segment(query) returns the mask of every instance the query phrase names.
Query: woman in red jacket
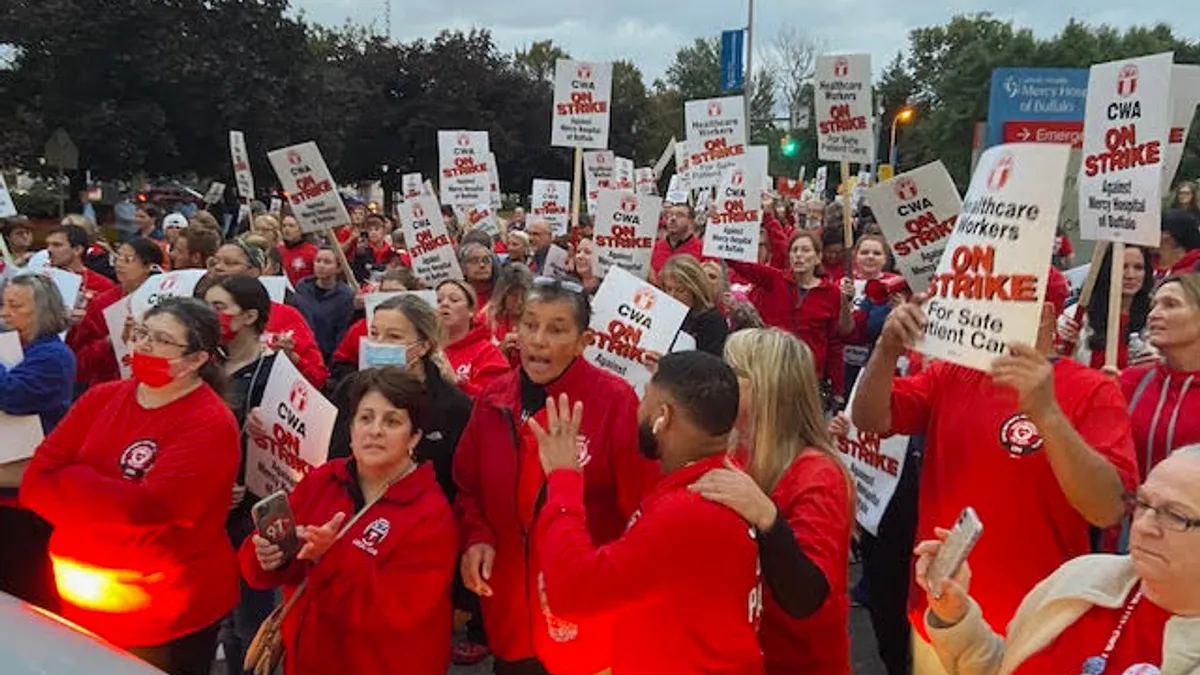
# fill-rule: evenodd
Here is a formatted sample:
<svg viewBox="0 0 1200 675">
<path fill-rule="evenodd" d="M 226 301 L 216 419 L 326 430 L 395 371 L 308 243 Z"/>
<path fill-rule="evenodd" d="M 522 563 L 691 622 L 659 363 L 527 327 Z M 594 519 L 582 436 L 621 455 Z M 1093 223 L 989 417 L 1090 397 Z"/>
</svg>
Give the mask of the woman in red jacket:
<svg viewBox="0 0 1200 675">
<path fill-rule="evenodd" d="M 445 352 L 458 377 L 458 386 L 472 398 L 479 396 L 488 386 L 512 370 L 503 353 L 493 344 L 488 324 L 474 324 L 473 318 L 477 310 L 477 303 L 473 289 L 461 280 L 446 280 L 437 286 L 438 311 L 446 336 Z"/>
<path fill-rule="evenodd" d="M 77 365 L 76 381 L 84 388 L 100 383 L 119 379 L 120 373 L 105 317 L 103 311 L 135 291 L 152 275 L 161 271 L 162 253 L 158 246 L 146 239 L 134 239 L 124 243 L 118 248 L 115 267 L 119 286 L 97 295 L 88 305 L 83 320 L 68 336 L 69 345 L 76 355 Z"/>
<path fill-rule="evenodd" d="M 1133 435 L 1141 476 L 1147 476 L 1151 469 L 1177 448 L 1200 442 L 1200 364 L 1200 275 L 1189 275 L 1167 277 L 1155 292 L 1152 307 L 1147 319 L 1149 343 L 1162 355 L 1160 363 L 1129 368 L 1121 373 L 1121 382 L 1130 414 Z"/>
<path fill-rule="evenodd" d="M 629 384 L 583 360 L 582 355 L 589 341 L 590 304 L 577 285 L 539 277 L 527 297 L 517 333 L 522 365 L 480 395 L 454 457 L 454 477 L 459 489 L 455 502 L 463 537 L 462 577 L 467 588 L 481 596 L 488 643 L 495 656 L 495 675 L 553 672 L 557 675 L 592 675 L 612 666 L 608 626 L 603 616 L 583 625 L 558 620 L 541 597 L 535 531 L 546 479 L 538 458 L 537 444 L 525 421 L 544 412 L 546 397 L 565 394 L 586 404 L 588 413 L 577 439 L 587 505 L 587 526 L 596 544 L 618 539 L 643 495 L 660 477 L 657 464 L 638 455 L 636 424 L 637 398 Z"/>
<path fill-rule="evenodd" d="M 331 460 L 303 478 L 289 498 L 303 546 L 293 558 L 285 558 L 280 548 L 255 533 L 239 551 L 242 571 L 250 586 L 265 589 L 281 586 L 289 598 L 305 580 L 308 585 L 283 621 L 284 667 L 288 675 L 325 675 L 342 672 L 358 675 L 445 675 L 449 663 L 452 622 L 450 590 L 456 559 L 457 531 L 453 514 L 428 462 L 418 465 L 412 455 L 422 436 L 420 429 L 426 403 L 424 386 L 399 367 L 384 367 L 360 372 L 351 392 L 351 458 Z M 339 537 L 343 524 L 365 507 L 366 511 Z"/>
<path fill-rule="evenodd" d="M 800 230 L 792 235 L 788 247 L 791 275 L 770 266 L 728 260 L 729 267 L 754 285 L 749 297 L 767 325 L 784 329 L 802 339 L 811 349 L 821 380 L 829 380 L 833 395 L 840 396 L 845 394 L 844 370 L 838 354 L 830 354 L 829 349 L 840 350 L 843 338 L 852 332 L 854 325 L 851 309 L 851 295 L 846 287 L 840 288 L 816 275 L 821 259 L 821 243 L 814 233 Z"/>
<path fill-rule="evenodd" d="M 758 529 L 758 541 L 767 591 L 760 635 L 767 675 L 850 675 L 848 622 L 849 549 L 853 522 L 853 491 L 846 470 L 833 452 L 820 401 L 811 352 L 801 341 L 777 329 L 749 329 L 730 336 L 724 355 L 743 386 L 737 428 L 741 445 L 748 450 L 745 472 L 733 467 L 712 470 L 692 487 L 706 497 L 731 507 Z"/>
<path fill-rule="evenodd" d="M 519 264 L 504 264 L 496 278 L 494 293 L 481 314 L 485 317 L 492 335 L 493 343 L 497 345 L 513 367 L 519 366 L 520 358 L 517 342 L 517 324 L 522 314 L 525 298 L 533 283 L 533 275 L 526 266 Z"/>
<path fill-rule="evenodd" d="M 288 214 L 283 217 L 281 228 L 282 242 L 279 246 L 282 254 L 282 263 L 283 271 L 293 286 L 302 279 L 313 274 L 313 264 L 318 248 L 303 231 L 294 215 Z"/>
<path fill-rule="evenodd" d="M 213 309 L 193 298 L 172 298 L 151 309 L 131 333 L 133 379 L 98 385 L 84 394 L 36 452 L 24 477 L 20 499 L 54 526 L 50 549 L 64 616 L 173 675 L 201 675 L 209 672 L 221 619 L 236 604 L 239 595 L 236 561 L 224 528 L 239 463 L 239 431 L 220 393 L 225 381 L 217 360 L 221 328 Z"/>
</svg>

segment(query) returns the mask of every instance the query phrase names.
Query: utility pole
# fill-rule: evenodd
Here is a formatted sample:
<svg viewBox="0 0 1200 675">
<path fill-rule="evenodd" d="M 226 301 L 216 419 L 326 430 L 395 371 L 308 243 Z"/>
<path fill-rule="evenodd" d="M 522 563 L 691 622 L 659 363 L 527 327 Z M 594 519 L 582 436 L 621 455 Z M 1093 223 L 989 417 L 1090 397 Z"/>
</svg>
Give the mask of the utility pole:
<svg viewBox="0 0 1200 675">
<path fill-rule="evenodd" d="M 748 21 L 746 31 L 746 66 L 744 94 L 746 128 L 746 143 L 750 143 L 752 123 L 752 108 L 753 86 L 752 74 L 753 44 L 754 0 L 748 0 Z"/>
</svg>

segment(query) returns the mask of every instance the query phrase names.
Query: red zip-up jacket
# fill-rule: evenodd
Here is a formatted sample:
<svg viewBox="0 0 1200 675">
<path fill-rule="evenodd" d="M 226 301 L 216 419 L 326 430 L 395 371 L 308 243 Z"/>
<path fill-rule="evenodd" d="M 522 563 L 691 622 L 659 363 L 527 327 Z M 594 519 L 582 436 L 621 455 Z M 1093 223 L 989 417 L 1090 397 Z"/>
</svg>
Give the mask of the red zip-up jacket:
<svg viewBox="0 0 1200 675">
<path fill-rule="evenodd" d="M 288 675 L 325 675 L 348 672 L 357 675 L 445 675 L 449 662 L 452 625 L 451 584 L 457 560 L 457 529 L 451 509 L 436 481 L 432 465 L 427 462 L 395 484 L 315 563 L 295 560 L 280 570 L 264 571 L 256 559 L 252 537 L 244 541 L 238 554 L 242 572 L 249 586 L 263 590 L 283 586 L 287 598 L 307 576 L 308 586 L 283 622 L 282 636 L 286 651 L 285 670 Z M 349 459 L 332 460 L 303 478 L 288 499 L 298 525 L 322 525 L 340 511 L 350 519 L 356 511 L 355 493 L 362 497 Z"/>
<path fill-rule="evenodd" d="M 753 529 L 733 511 L 693 492 L 688 487 L 710 469 L 724 467 L 724 453 L 692 463 L 667 475 L 642 502 L 623 535 L 610 543 L 598 545 L 587 535 L 592 515 L 585 512 L 584 477 L 574 470 L 559 470 L 550 474 L 546 503 L 536 529 L 548 600 L 556 612 L 568 618 L 610 612 L 614 621 L 612 672 L 627 675 L 713 674 L 758 675 L 765 672 L 757 634 L 762 608 L 762 587 Z"/>
<path fill-rule="evenodd" d="M 300 280 L 313 274 L 313 262 L 318 251 L 318 247 L 311 242 L 303 240 L 295 244 L 282 243 L 278 246 L 281 253 L 282 269 L 294 287 Z"/>
<path fill-rule="evenodd" d="M 465 549 L 482 542 L 491 546 L 497 551 L 489 584 L 494 596 L 481 598 L 489 645 L 497 656 L 510 662 L 536 656 L 555 675 L 594 674 L 612 665 L 607 621 L 602 616 L 567 626 L 555 626 L 554 640 L 540 604 L 537 564 L 529 565 L 534 547 L 531 537 L 545 480 L 536 446 L 522 439 L 521 371 L 515 370 L 484 391 L 477 401 L 454 457 L 454 478 L 459 488 L 455 504 Z M 548 397 L 566 393 L 572 401 L 581 401 L 586 409 L 578 446 L 585 459 L 587 527 L 593 542 L 600 544 L 617 539 L 640 500 L 660 478 L 658 464 L 642 458 L 637 449 L 637 398 L 629 384 L 578 357 L 558 379 L 545 387 Z"/>
<path fill-rule="evenodd" d="M 296 368 L 316 387 L 322 387 L 328 378 L 329 373 L 311 328 L 302 313 L 290 305 L 272 302 L 266 328 L 267 333 L 285 333 L 290 331 L 299 360 Z"/>
<path fill-rule="evenodd" d="M 235 419 L 222 399 L 205 384 L 164 408 L 146 409 L 136 401 L 137 382 L 126 380 L 97 385 L 86 392 L 38 448 L 23 478 L 20 501 L 55 526 L 50 545 L 64 616 L 124 648 L 161 644 L 215 624 L 236 604 L 239 595 L 236 560 L 224 527 L 240 457 L 239 432 Z"/>
<path fill-rule="evenodd" d="M 1126 400 L 1132 407 L 1130 411 L 1131 429 L 1141 477 L 1144 481 L 1150 470 L 1176 449 L 1200 442 L 1200 372 L 1175 371 L 1162 364 L 1128 368 L 1121 373 L 1121 386 Z"/>
<path fill-rule="evenodd" d="M 367 320 L 363 318 L 352 324 L 333 354 L 333 361 L 353 364 L 356 369 L 359 361 L 361 338 L 369 336 L 369 328 Z"/>
<path fill-rule="evenodd" d="M 82 273 L 77 271 L 83 278 L 81 290 L 81 299 L 77 302 L 82 305 L 85 316 L 88 308 L 97 297 L 117 287 L 117 284 L 110 279 L 84 266 Z M 74 342 L 73 336 L 79 332 L 82 322 L 82 318 L 80 323 L 70 329 L 67 335 L 66 341 L 69 346 Z M 73 308 L 68 307 L 66 311 L 71 312 Z"/>
<path fill-rule="evenodd" d="M 820 278 L 820 284 L 810 289 L 801 297 L 793 276 L 773 267 L 729 260 L 729 267 L 754 285 L 749 298 L 767 325 L 785 330 L 802 339 L 813 353 L 814 362 L 820 371 L 818 376 L 831 379 L 834 394 L 845 394 L 845 369 L 841 366 L 844 341 L 839 332 L 842 295 L 836 284 Z"/>
<path fill-rule="evenodd" d="M 458 386 L 469 396 L 474 399 L 492 383 L 512 372 L 509 362 L 492 341 L 489 328 L 485 323 L 473 327 L 459 340 L 444 347 L 446 356 L 459 378 Z"/>
<path fill-rule="evenodd" d="M 77 364 L 76 381 L 86 387 L 101 383 L 120 379 L 120 373 L 107 325 L 104 318 L 104 310 L 126 297 L 121 286 L 115 286 L 98 294 L 88 303 L 83 320 L 67 336 L 68 345 L 75 354 Z"/>
</svg>

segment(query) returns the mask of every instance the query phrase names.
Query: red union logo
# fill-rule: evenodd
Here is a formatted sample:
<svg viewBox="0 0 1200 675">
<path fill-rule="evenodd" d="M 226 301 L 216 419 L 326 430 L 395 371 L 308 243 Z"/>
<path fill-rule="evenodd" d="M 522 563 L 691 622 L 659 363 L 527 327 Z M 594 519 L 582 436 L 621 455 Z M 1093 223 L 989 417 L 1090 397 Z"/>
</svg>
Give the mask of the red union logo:
<svg viewBox="0 0 1200 675">
<path fill-rule="evenodd" d="M 840 78 L 846 77 L 849 73 L 849 60 L 845 57 L 839 57 L 835 59 L 833 67 L 833 73 L 835 77 Z"/>
<path fill-rule="evenodd" d="M 733 187 L 737 187 L 742 185 L 744 181 L 744 173 L 740 170 L 735 170 L 731 177 L 731 183 Z"/>
<path fill-rule="evenodd" d="M 707 107 L 707 112 L 709 117 L 719 117 L 722 113 L 722 107 L 720 101 L 710 101 Z"/>
<path fill-rule="evenodd" d="M 654 291 L 648 288 L 642 288 L 635 292 L 632 301 L 635 306 L 644 311 L 651 311 L 656 302 L 656 297 Z"/>
<path fill-rule="evenodd" d="M 460 132 L 457 136 L 456 141 L 458 146 L 463 147 L 468 147 L 471 142 L 471 138 L 469 132 Z"/>
<path fill-rule="evenodd" d="M 912 179 L 907 177 L 897 178 L 893 187 L 894 193 L 899 200 L 904 201 L 908 201 L 916 198 L 918 194 L 918 188 L 916 182 Z"/>
<path fill-rule="evenodd" d="M 989 172 L 987 179 L 987 187 L 989 191 L 995 191 L 1004 188 L 1010 179 L 1014 166 L 1014 157 L 1010 154 L 1005 154 L 995 163 Z"/>
<path fill-rule="evenodd" d="M 419 220 L 425 218 L 425 213 L 423 207 L 418 203 L 414 203 L 411 207 L 411 213 L 414 220 Z"/>
<path fill-rule="evenodd" d="M 303 157 L 298 151 L 294 150 L 290 150 L 287 154 L 287 159 L 290 165 L 299 165 L 303 163 Z"/>
<path fill-rule="evenodd" d="M 596 155 L 595 163 L 598 165 L 603 165 L 607 163 L 607 158 L 606 153 L 601 152 Z"/>
<path fill-rule="evenodd" d="M 557 192 L 555 183 L 549 182 L 544 184 L 544 196 L 552 198 L 557 196 Z"/>
<path fill-rule="evenodd" d="M 632 196 L 626 196 L 621 199 L 620 208 L 622 211 L 631 212 L 636 211 L 638 206 L 638 199 Z"/>
<path fill-rule="evenodd" d="M 589 63 L 580 63 L 577 69 L 577 75 L 580 80 L 590 80 L 592 77 L 592 69 Z"/>
<path fill-rule="evenodd" d="M 307 405 L 307 392 L 306 385 L 300 381 L 293 383 L 289 392 L 288 399 L 294 409 L 298 412 L 303 412 Z"/>
<path fill-rule="evenodd" d="M 1122 97 L 1128 97 L 1134 94 L 1137 90 L 1138 68 L 1135 64 L 1125 64 L 1119 71 L 1117 77 L 1116 90 L 1118 95 Z"/>
<path fill-rule="evenodd" d="M 160 283 L 160 293 L 165 293 L 175 288 L 176 284 L 176 278 L 172 275 L 169 274 L 165 275 Z"/>
</svg>

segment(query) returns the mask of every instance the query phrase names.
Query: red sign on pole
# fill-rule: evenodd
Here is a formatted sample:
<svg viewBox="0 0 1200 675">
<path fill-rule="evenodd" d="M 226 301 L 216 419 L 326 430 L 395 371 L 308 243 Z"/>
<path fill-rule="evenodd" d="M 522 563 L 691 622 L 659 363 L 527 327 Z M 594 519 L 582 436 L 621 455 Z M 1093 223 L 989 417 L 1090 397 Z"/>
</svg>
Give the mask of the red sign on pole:
<svg viewBox="0 0 1200 675">
<path fill-rule="evenodd" d="M 1037 121 L 1010 121 L 1005 123 L 1003 129 L 1003 142 L 1008 143 L 1046 143 L 1067 144 L 1077 148 L 1082 148 L 1083 132 L 1083 121 L 1057 121 L 1039 120 Z"/>
</svg>

